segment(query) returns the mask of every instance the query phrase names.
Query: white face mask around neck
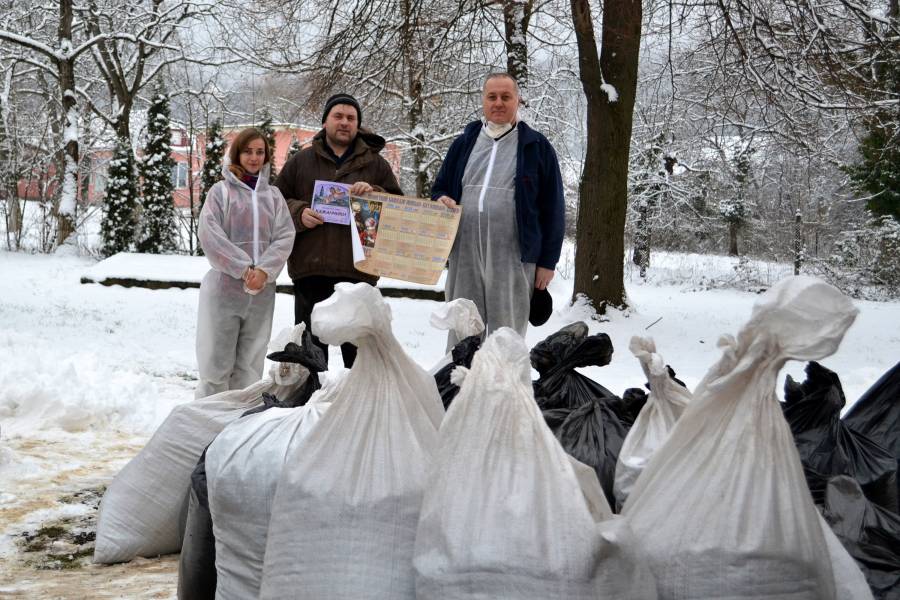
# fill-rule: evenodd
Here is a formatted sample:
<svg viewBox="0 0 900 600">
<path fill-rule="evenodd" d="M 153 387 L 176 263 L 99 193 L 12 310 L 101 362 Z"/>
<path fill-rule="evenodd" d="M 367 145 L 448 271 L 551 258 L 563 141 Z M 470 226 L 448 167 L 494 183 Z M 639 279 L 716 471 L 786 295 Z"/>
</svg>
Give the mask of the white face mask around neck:
<svg viewBox="0 0 900 600">
<path fill-rule="evenodd" d="M 513 123 L 505 123 L 499 124 L 486 120 L 484 123 L 484 128 L 486 132 L 491 138 L 496 139 L 498 138 L 513 128 Z"/>
</svg>

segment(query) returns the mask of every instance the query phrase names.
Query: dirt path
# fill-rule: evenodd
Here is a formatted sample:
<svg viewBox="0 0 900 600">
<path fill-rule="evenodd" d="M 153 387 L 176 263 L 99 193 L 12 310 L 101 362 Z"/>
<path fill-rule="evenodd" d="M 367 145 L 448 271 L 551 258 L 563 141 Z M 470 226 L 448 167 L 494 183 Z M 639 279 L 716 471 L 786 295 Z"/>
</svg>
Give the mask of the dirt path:
<svg viewBox="0 0 900 600">
<path fill-rule="evenodd" d="M 80 599 L 88 598 L 157 599 L 174 599 L 176 595 L 178 555 L 149 559 L 140 559 L 121 565 L 96 565 L 91 562 L 96 524 L 97 506 L 104 490 L 114 475 L 145 443 L 145 439 L 105 431 L 100 436 L 91 432 L 46 434 L 31 438 L 3 438 L 0 445 L 0 510 L 0 598 Z"/>
</svg>

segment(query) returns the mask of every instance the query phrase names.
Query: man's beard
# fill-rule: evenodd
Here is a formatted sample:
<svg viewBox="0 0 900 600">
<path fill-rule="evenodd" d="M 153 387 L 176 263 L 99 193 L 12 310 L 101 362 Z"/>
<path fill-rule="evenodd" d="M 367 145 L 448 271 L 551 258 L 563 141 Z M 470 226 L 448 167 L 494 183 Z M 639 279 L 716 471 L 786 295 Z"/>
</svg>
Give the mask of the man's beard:
<svg viewBox="0 0 900 600">
<path fill-rule="evenodd" d="M 326 140 L 330 146 L 335 147 L 339 147 L 348 148 L 353 145 L 355 140 L 355 136 L 350 136 L 349 132 L 346 131 L 345 140 L 333 137 L 326 132 Z"/>
</svg>

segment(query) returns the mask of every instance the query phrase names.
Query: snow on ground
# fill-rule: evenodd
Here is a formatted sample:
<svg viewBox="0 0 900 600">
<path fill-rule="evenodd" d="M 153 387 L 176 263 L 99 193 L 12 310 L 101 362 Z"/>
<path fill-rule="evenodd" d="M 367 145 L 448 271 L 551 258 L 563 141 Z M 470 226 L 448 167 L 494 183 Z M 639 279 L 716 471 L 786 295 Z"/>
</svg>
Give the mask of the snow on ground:
<svg viewBox="0 0 900 600">
<path fill-rule="evenodd" d="M 99 495 L 118 470 L 135 454 L 174 405 L 191 400 L 196 378 L 194 342 L 198 289 L 151 290 L 79 284 L 80 277 L 97 263 L 88 258 L 0 252 L 0 453 L 0 596 L 76 598 L 80 597 L 175 598 L 177 561 L 170 557 L 111 567 L 77 564 L 67 569 L 35 561 L 23 544 L 32 543 L 47 523 L 61 523 L 76 533 L 89 530 Z M 629 270 L 627 289 L 631 309 L 612 313 L 606 321 L 589 320 L 590 331 L 608 333 L 616 350 L 611 365 L 582 370 L 617 394 L 645 382 L 639 365 L 626 348 L 632 334 L 652 335 L 662 355 L 691 388 L 720 355 L 715 343 L 721 333 L 735 333 L 748 316 L 757 294 L 733 289 L 708 289 L 717 285 L 744 285 L 752 289 L 770 285 L 791 271 L 784 265 L 754 262 L 739 264 L 732 258 L 657 253 L 646 283 Z M 900 303 L 855 302 L 861 312 L 837 354 L 822 362 L 840 375 L 850 403 L 900 358 Z M 406 351 L 423 367 L 430 368 L 444 355 L 445 335 L 429 326 L 429 316 L 437 302 L 391 298 L 395 333 Z M 568 305 L 573 283 L 563 260 L 562 273 L 550 285 L 556 309 L 548 324 L 528 331 L 527 342 L 532 345 L 573 320 L 588 320 L 593 312 L 585 304 Z M 273 333 L 292 324 L 293 297 L 277 295 Z M 63 557 L 72 547 L 55 540 L 45 552 Z M 785 371 L 802 380 L 803 364 L 790 362 Z M 334 373 L 340 372 L 340 355 L 335 350 L 329 360 Z M 161 265 L 140 267 L 170 272 L 174 268 Z"/>
</svg>

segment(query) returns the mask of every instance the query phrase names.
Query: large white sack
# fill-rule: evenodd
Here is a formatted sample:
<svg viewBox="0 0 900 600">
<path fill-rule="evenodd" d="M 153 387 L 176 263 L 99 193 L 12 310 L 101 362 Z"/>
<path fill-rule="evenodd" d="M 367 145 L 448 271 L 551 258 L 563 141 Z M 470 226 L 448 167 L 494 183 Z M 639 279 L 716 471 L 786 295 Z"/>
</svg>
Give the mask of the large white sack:
<svg viewBox="0 0 900 600">
<path fill-rule="evenodd" d="M 776 375 L 788 359 L 817 360 L 833 353 L 858 312 L 849 299 L 831 286 L 811 277 L 791 277 L 779 282 L 757 300 L 750 318 L 735 339 L 725 335 L 718 343 L 725 351 L 695 390 L 693 399 L 662 446 L 658 448 L 639 477 L 623 509 L 635 531 L 641 549 L 656 577 L 661 599 L 762 598 L 800 600 L 829 600 L 836 597 L 831 558 L 819 516 L 807 487 L 796 446 L 775 394 Z"/>
<path fill-rule="evenodd" d="M 275 493 L 286 454 L 313 429 L 329 405 L 319 401 L 322 395 L 321 390 L 304 406 L 293 408 L 274 408 L 238 419 L 223 430 L 207 449 L 206 466 L 210 509 L 215 539 L 217 583 L 216 598 L 241 600 L 258 597 L 262 574 L 268 528 Z"/>
<path fill-rule="evenodd" d="M 430 324 L 435 328 L 441 330 L 452 330 L 460 341 L 468 337 L 481 334 L 485 328 L 483 321 L 474 302 L 465 298 L 459 298 L 454 300 L 440 304 L 432 313 L 430 317 Z M 452 361 L 452 352 L 447 352 L 428 372 L 433 376 Z"/>
<path fill-rule="evenodd" d="M 634 554 L 632 536 L 626 520 L 612 514 L 593 469 L 568 457 L 545 422 L 531 392 L 529 353 L 523 339 L 510 328 L 501 328 L 490 336 L 477 354 L 441 427 L 437 455 L 424 496 L 416 541 L 415 560 L 417 598 L 424 600 L 472 600 L 625 599 L 646 600 L 656 598 L 655 586 L 648 570 Z"/>
<path fill-rule="evenodd" d="M 691 399 L 691 393 L 671 377 L 665 362 L 657 352 L 653 339 L 649 337 L 633 336 L 628 347 L 639 361 L 647 379 L 651 390 L 646 402 L 625 438 L 617 460 L 613 491 L 619 506 L 623 505 L 638 477 L 652 455 L 665 440 Z"/>
<path fill-rule="evenodd" d="M 116 476 L 107 488 L 99 507 L 94 562 L 107 563 L 125 562 L 139 556 L 150 557 L 177 552 L 181 549 L 189 496 L 190 476 L 203 451 L 223 428 L 248 410 L 261 404 L 264 392 L 282 398 L 287 397 L 305 382 L 308 371 L 298 365 L 290 365 L 284 370 L 277 362 L 270 370 L 270 376 L 242 390 L 231 390 L 176 406 L 159 427 L 147 444 Z M 290 339 L 299 340 L 304 327 L 293 327 Z"/>
<path fill-rule="evenodd" d="M 424 484 L 437 441 L 437 431 L 444 412 L 434 380 L 406 354 L 390 330 L 391 310 L 374 287 L 362 283 L 353 285 L 341 283 L 329 299 L 313 307 L 312 330 L 325 344 L 355 343 L 359 351 L 352 369 L 331 387 L 323 391 L 321 400 L 333 403 L 312 432 L 287 454 L 275 498 L 266 549 L 261 598 L 298 598 L 338 600 L 392 599 L 414 599 L 412 552 Z"/>
</svg>

